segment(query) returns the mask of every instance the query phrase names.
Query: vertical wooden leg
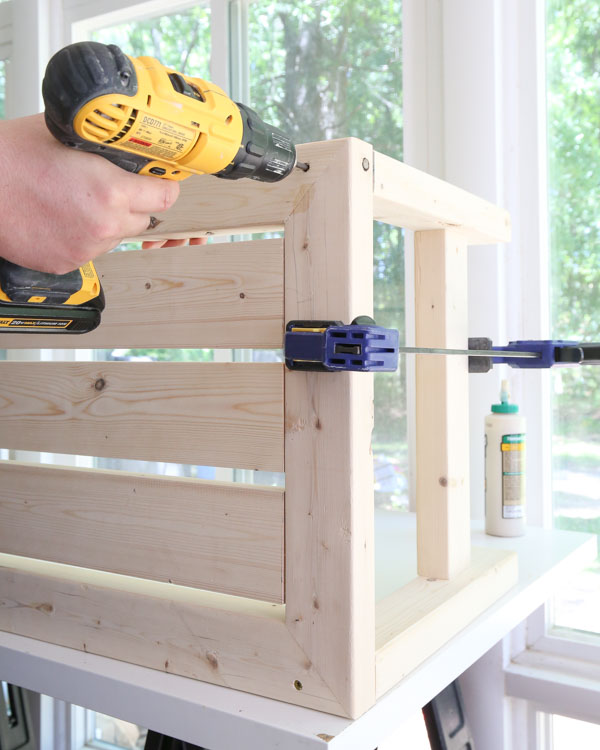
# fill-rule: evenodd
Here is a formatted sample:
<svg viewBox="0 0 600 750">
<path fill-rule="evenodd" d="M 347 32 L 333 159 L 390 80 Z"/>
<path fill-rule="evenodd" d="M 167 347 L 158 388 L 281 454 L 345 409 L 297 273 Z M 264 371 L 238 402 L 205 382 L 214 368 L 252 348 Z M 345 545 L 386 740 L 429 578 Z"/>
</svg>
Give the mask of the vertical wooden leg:
<svg viewBox="0 0 600 750">
<path fill-rule="evenodd" d="M 419 575 L 429 578 L 450 579 L 470 564 L 469 441 L 468 404 L 468 362 L 466 357 L 437 355 L 417 355 L 416 372 L 417 470 L 417 550 Z M 465 240 L 456 232 L 448 229 L 415 232 L 415 291 L 416 345 L 420 347 L 467 348 L 467 248 Z"/>
<path fill-rule="evenodd" d="M 375 637 L 373 467 L 370 446 L 373 423 L 373 377 L 364 373 L 285 372 L 285 459 L 286 481 L 285 524 L 286 550 L 286 626 L 303 649 L 309 666 L 315 669 L 337 698 L 344 713 L 355 718 L 372 705 L 375 698 L 374 641 Z M 372 149 L 365 143 L 353 140 L 331 142 L 334 159 L 331 168 L 296 207 L 285 227 L 285 319 L 339 320 L 347 322 L 372 310 Z"/>
</svg>

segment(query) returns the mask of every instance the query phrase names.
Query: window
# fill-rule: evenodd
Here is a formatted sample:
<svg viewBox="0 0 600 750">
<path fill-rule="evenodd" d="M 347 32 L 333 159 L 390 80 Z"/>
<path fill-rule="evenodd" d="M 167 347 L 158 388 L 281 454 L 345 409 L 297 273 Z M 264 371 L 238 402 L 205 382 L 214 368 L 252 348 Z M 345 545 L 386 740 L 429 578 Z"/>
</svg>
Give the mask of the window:
<svg viewBox="0 0 600 750">
<path fill-rule="evenodd" d="M 552 338 L 600 341 L 600 143 L 598 139 L 598 124 L 600 120 L 600 74 L 598 68 L 597 38 L 600 31 L 600 4 L 592 0 L 547 0 L 549 202 L 552 282 Z M 553 370 L 553 473 L 554 523 L 556 527 L 600 534 L 600 370 L 594 366 Z M 579 574 L 555 599 L 555 623 L 560 626 L 600 632 L 600 560 Z"/>
<path fill-rule="evenodd" d="M 92 711 L 86 711 L 86 744 L 91 747 L 107 750 L 107 748 L 117 748 L 125 750 L 143 750 L 145 745 L 147 730 L 129 722 Z"/>
<path fill-rule="evenodd" d="M 562 716 L 556 714 L 551 717 L 552 733 L 552 746 L 553 750 L 569 750 L 574 747 L 583 748 L 588 748 L 597 747 L 600 743 L 600 727 L 599 725 Z"/>
<path fill-rule="evenodd" d="M 379 151 L 396 158 L 402 158 L 402 132 L 401 4 L 399 0 L 358 0 L 351 3 L 334 0 L 315 2 L 272 2 L 257 0 L 248 4 L 249 103 L 268 121 L 290 132 L 297 143 L 353 136 L 369 141 Z M 406 398 L 404 358 L 400 359 L 399 372 L 377 374 L 375 378 L 375 428 L 373 439 L 377 506 L 408 509 Z M 375 320 L 380 325 L 405 331 L 403 234 L 396 228 L 376 223 L 374 230 L 374 286 Z"/>
<path fill-rule="evenodd" d="M 89 35 L 92 40 L 107 44 L 115 44 L 132 57 L 149 56 L 156 57 L 164 64 L 190 76 L 210 79 L 211 30 L 210 17 L 210 8 L 203 4 L 194 3 L 194 7 L 172 14 L 96 29 Z"/>
</svg>

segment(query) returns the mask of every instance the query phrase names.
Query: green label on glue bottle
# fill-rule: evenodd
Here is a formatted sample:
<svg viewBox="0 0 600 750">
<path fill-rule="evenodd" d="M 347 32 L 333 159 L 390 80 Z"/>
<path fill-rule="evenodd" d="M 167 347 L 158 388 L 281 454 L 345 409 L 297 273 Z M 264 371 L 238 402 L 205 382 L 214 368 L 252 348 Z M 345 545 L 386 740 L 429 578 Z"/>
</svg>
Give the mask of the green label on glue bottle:
<svg viewBox="0 0 600 750">
<path fill-rule="evenodd" d="M 525 496 L 525 433 L 503 435 L 501 443 L 502 461 L 502 518 L 523 518 L 525 514 L 524 500 Z"/>
</svg>

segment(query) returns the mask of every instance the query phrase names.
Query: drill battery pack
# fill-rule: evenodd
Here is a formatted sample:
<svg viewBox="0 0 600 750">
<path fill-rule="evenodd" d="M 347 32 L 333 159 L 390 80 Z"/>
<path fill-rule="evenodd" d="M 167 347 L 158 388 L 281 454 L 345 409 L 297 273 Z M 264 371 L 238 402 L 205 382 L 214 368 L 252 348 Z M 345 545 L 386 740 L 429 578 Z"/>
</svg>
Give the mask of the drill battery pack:
<svg viewBox="0 0 600 750">
<path fill-rule="evenodd" d="M 57 275 L 27 269 L 0 258 L 0 333 L 39 333 L 56 332 L 74 334 L 90 332 L 99 325 L 104 304 L 104 294 L 95 268 L 91 262 L 67 274 Z"/>
</svg>

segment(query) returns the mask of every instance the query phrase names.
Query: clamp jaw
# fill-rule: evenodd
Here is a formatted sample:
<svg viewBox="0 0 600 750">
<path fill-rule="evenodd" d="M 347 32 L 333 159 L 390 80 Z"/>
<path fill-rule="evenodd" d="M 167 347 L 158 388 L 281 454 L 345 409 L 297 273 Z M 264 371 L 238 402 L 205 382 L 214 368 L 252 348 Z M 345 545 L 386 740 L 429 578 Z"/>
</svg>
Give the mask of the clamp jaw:
<svg viewBox="0 0 600 750">
<path fill-rule="evenodd" d="M 362 316 L 357 318 L 349 325 L 345 325 L 339 321 L 303 320 L 290 321 L 286 327 L 284 347 L 286 365 L 289 369 L 322 372 L 351 371 L 372 372 L 380 371 L 393 372 L 398 368 L 398 331 L 377 326 L 371 318 Z"/>
</svg>

